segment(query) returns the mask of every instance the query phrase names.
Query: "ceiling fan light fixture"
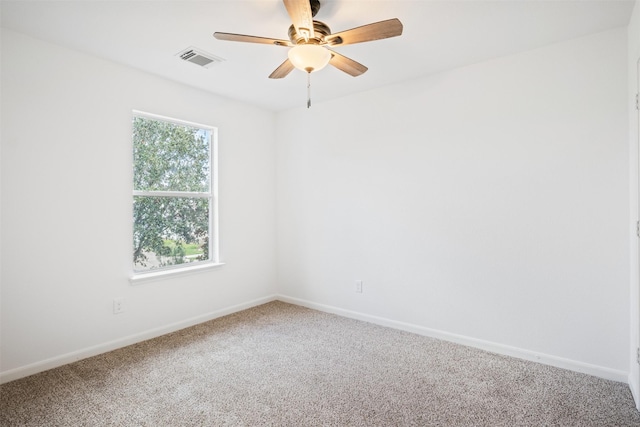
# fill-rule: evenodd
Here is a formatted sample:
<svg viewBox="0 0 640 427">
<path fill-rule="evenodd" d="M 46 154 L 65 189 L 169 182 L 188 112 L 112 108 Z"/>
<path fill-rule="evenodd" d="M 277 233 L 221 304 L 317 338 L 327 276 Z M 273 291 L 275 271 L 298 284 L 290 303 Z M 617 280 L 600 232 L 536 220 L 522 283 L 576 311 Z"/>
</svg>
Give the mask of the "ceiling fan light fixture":
<svg viewBox="0 0 640 427">
<path fill-rule="evenodd" d="M 291 48 L 288 52 L 289 59 L 294 66 L 299 69 L 310 73 L 314 71 L 317 71 L 325 67 L 329 62 L 331 58 L 331 52 L 322 46 L 311 44 L 302 44 Z"/>
</svg>

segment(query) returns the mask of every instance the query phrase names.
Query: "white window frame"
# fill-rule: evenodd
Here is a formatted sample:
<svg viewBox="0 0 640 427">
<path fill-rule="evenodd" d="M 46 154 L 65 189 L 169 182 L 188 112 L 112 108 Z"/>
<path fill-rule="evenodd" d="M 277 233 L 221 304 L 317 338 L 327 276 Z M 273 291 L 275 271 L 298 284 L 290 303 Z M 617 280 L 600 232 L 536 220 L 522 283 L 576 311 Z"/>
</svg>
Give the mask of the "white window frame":
<svg viewBox="0 0 640 427">
<path fill-rule="evenodd" d="M 218 208 L 219 204 L 218 199 L 218 129 L 212 126 L 173 118 L 136 110 L 132 110 L 132 117 L 139 117 L 202 129 L 210 131 L 211 138 L 209 142 L 209 192 L 158 191 L 141 191 L 133 189 L 133 180 L 132 184 L 132 199 L 137 196 L 172 197 L 209 198 L 209 252 L 207 260 L 193 262 L 144 271 L 135 271 L 132 264 L 132 273 L 130 277 L 130 283 L 135 284 L 166 278 L 189 274 L 222 266 L 220 255 L 219 221 Z M 133 221 L 132 223 L 132 236 L 133 234 Z"/>
</svg>

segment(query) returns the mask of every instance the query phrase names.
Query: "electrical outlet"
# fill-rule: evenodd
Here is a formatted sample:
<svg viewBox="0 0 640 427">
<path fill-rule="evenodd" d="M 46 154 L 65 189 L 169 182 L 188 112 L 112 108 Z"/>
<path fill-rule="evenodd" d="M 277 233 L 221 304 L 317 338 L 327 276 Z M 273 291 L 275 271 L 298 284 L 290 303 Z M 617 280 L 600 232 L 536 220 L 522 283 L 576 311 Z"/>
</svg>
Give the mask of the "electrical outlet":
<svg viewBox="0 0 640 427">
<path fill-rule="evenodd" d="M 123 298 L 115 298 L 113 301 L 113 313 L 115 314 L 119 314 L 124 312 L 125 310 L 125 299 Z"/>
<path fill-rule="evenodd" d="M 356 283 L 355 292 L 358 293 L 362 293 L 363 291 L 363 281 L 361 280 L 357 280 Z"/>
</svg>

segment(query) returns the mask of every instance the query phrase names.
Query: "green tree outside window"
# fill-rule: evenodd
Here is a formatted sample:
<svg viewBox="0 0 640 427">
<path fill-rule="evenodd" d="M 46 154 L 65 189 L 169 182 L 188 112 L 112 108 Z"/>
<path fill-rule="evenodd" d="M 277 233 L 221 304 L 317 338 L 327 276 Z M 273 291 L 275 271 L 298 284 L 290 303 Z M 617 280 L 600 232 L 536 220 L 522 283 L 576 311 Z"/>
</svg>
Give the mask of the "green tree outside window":
<svg viewBox="0 0 640 427">
<path fill-rule="evenodd" d="M 211 260 L 210 241 L 212 233 L 212 205 L 213 201 L 211 175 L 211 165 L 212 129 L 153 118 L 135 114 L 133 121 L 133 155 L 134 177 L 133 214 L 134 225 L 133 234 L 133 257 L 134 271 L 138 272 L 162 268 L 167 268 L 186 263 Z"/>
</svg>

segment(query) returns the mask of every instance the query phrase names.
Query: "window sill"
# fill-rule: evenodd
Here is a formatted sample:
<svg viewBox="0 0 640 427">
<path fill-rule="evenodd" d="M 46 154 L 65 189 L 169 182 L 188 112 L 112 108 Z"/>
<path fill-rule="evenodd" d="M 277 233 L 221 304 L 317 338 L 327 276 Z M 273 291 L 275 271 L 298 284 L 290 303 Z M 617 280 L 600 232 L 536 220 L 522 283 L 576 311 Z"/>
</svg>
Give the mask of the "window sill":
<svg viewBox="0 0 640 427">
<path fill-rule="evenodd" d="M 208 270 L 220 268 L 226 264 L 223 263 L 210 263 L 192 266 L 181 268 L 133 274 L 129 279 L 129 280 L 132 285 L 136 285 L 170 278 L 188 275 Z"/>
</svg>

